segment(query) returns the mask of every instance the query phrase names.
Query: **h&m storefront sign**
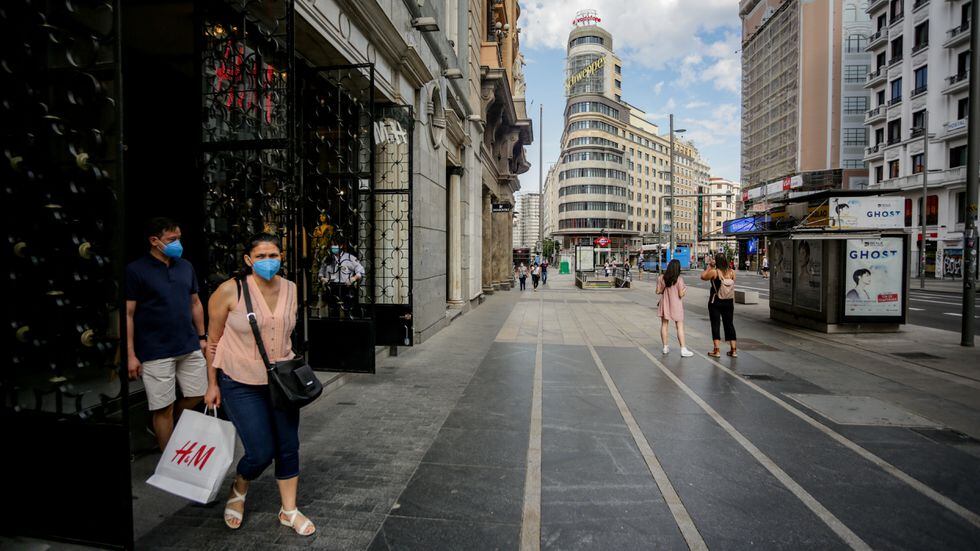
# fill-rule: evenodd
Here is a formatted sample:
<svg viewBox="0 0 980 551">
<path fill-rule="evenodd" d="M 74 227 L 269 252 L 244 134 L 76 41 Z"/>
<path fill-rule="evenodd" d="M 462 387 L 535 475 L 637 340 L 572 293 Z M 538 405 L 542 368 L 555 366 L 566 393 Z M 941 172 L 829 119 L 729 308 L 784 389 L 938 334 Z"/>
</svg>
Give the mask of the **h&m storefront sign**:
<svg viewBox="0 0 980 551">
<path fill-rule="evenodd" d="M 893 229 L 905 227 L 905 218 L 904 197 L 873 197 L 853 197 L 847 198 L 835 197 L 830 199 L 830 226 L 839 229 Z"/>
</svg>

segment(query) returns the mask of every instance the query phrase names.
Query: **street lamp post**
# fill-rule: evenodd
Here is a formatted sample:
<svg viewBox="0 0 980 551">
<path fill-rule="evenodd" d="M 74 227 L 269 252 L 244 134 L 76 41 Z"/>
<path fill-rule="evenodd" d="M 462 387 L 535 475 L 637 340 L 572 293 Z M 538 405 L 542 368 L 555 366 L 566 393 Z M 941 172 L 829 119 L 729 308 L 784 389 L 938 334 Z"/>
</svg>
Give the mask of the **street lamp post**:
<svg viewBox="0 0 980 551">
<path fill-rule="evenodd" d="M 669 238 L 670 254 L 672 255 L 675 247 L 674 228 L 674 200 L 675 196 L 674 185 L 674 167 L 675 163 L 674 158 L 674 135 L 686 132 L 686 129 L 674 129 L 674 114 L 669 114 L 669 187 L 671 214 L 671 226 L 669 234 Z M 658 210 L 658 271 L 661 271 L 661 260 L 659 255 L 662 251 L 662 241 L 661 237 L 663 232 L 663 206 L 661 201 Z M 659 197 L 662 201 L 663 194 Z"/>
</svg>

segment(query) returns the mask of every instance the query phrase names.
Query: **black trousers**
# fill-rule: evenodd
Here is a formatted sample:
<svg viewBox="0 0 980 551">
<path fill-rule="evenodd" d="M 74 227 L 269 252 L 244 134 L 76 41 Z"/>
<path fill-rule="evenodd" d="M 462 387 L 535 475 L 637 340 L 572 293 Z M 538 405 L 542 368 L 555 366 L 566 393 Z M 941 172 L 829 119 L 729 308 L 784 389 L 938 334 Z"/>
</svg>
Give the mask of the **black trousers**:
<svg viewBox="0 0 980 551">
<path fill-rule="evenodd" d="M 519 278 L 520 286 L 520 290 L 525 290 L 526 288 L 526 276 Z"/>
<path fill-rule="evenodd" d="M 733 323 L 734 311 L 734 299 L 720 300 L 716 298 L 708 304 L 708 308 L 711 326 L 712 336 L 712 340 L 721 340 L 720 335 L 720 326 L 724 324 L 725 341 L 730 341 L 737 340 L 735 328 Z"/>
<path fill-rule="evenodd" d="M 536 275 L 532 275 L 532 284 L 534 289 L 537 289 L 539 281 L 540 276 Z"/>
</svg>

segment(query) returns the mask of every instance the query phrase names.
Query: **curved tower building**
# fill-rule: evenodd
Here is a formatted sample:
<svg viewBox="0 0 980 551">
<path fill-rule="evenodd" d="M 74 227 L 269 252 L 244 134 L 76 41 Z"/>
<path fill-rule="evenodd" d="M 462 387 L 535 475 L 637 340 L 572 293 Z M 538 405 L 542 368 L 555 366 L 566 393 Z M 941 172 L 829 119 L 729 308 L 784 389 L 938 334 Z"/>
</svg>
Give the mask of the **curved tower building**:
<svg viewBox="0 0 980 551">
<path fill-rule="evenodd" d="M 594 10 L 578 13 L 568 39 L 565 88 L 566 98 L 561 154 L 553 169 L 549 171 L 545 188 L 545 233 L 559 239 L 565 251 L 577 245 L 591 245 L 603 237 L 608 238 L 609 253 L 597 258 L 612 257 L 621 260 L 639 255 L 643 242 L 656 243 L 658 226 L 662 222 L 664 232 L 669 232 L 673 210 L 677 244 L 693 244 L 697 239 L 693 213 L 698 203 L 689 199 L 676 199 L 673 209 L 665 200 L 661 219 L 659 197 L 669 193 L 669 136 L 661 136 L 658 126 L 648 121 L 648 115 L 622 99 L 623 72 L 621 60 L 613 51 L 613 36 L 602 27 Z M 701 159 L 693 145 L 675 138 L 676 190 L 678 194 L 694 192 L 702 179 L 707 185 L 707 171 L 696 170 L 695 162 Z"/>
</svg>

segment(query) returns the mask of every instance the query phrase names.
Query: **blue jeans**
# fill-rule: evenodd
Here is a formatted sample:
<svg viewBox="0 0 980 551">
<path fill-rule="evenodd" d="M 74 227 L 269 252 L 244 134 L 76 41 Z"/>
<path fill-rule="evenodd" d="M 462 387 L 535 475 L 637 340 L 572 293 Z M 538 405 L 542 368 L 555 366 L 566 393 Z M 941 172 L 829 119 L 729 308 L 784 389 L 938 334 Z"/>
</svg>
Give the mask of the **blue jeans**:
<svg viewBox="0 0 980 551">
<path fill-rule="evenodd" d="M 235 427 L 245 451 L 237 466 L 237 473 L 249 481 L 256 479 L 275 459 L 275 477 L 280 480 L 293 478 L 299 475 L 299 440 L 298 436 L 299 410 L 283 411 L 273 407 L 267 385 L 248 385 L 236 382 L 218 369 L 218 381 L 221 394 L 221 404 Z"/>
</svg>

